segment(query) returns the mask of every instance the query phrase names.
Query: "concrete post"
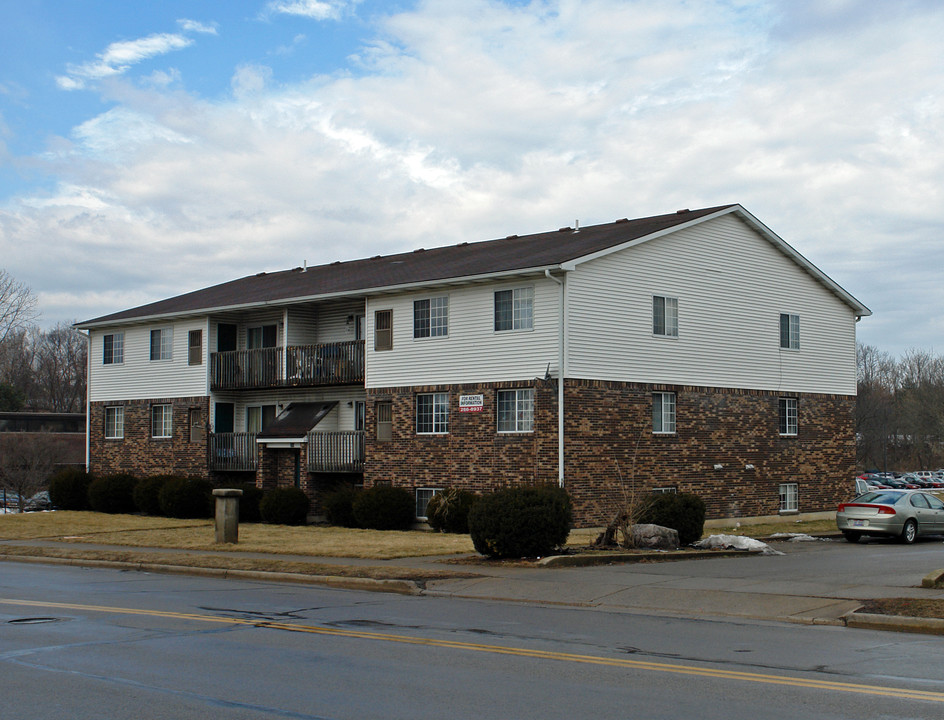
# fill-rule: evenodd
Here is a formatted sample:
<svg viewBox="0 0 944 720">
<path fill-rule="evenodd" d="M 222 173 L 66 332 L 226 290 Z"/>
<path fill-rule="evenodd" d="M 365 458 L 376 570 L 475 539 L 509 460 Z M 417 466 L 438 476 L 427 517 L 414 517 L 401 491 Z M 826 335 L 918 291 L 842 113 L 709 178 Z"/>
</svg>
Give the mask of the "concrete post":
<svg viewBox="0 0 944 720">
<path fill-rule="evenodd" d="M 214 489 L 212 494 L 216 497 L 215 512 L 215 543 L 238 543 L 239 498 L 243 495 L 243 491 L 238 489 Z"/>
</svg>

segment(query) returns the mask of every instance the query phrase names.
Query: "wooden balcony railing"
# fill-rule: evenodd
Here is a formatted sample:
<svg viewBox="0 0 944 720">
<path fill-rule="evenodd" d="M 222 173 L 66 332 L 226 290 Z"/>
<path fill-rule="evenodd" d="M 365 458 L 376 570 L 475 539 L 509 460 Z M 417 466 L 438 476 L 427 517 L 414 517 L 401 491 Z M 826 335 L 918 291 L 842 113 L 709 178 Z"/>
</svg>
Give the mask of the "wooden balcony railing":
<svg viewBox="0 0 944 720">
<path fill-rule="evenodd" d="M 309 472 L 323 472 L 358 473 L 363 472 L 365 452 L 364 437 L 364 431 L 339 431 L 337 432 L 312 432 L 308 434 L 308 466 Z"/>
<path fill-rule="evenodd" d="M 296 387 L 303 386 L 338 385 L 362 383 L 364 379 L 364 340 L 288 347 L 283 361 L 283 349 L 279 347 L 211 353 L 211 390 L 261 389 L 288 386 Z"/>
<path fill-rule="evenodd" d="M 240 432 L 238 433 L 211 433 L 209 449 L 210 454 L 209 465 L 211 470 L 226 471 L 255 471 L 257 463 L 257 456 L 256 433 Z"/>
</svg>

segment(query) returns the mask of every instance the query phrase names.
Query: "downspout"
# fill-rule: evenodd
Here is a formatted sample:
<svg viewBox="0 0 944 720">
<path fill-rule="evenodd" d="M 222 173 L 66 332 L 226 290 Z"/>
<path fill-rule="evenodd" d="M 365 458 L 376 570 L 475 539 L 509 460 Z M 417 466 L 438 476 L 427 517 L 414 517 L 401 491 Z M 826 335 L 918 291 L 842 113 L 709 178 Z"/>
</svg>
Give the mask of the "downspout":
<svg viewBox="0 0 944 720">
<path fill-rule="evenodd" d="M 86 417 L 85 440 L 85 467 L 86 473 L 90 473 L 90 428 L 91 418 L 90 407 L 91 373 L 92 354 L 91 341 L 91 328 L 87 335 L 87 361 L 86 384 Z"/>
<path fill-rule="evenodd" d="M 560 286 L 558 357 L 558 480 L 560 488 L 564 488 L 564 378 L 565 356 L 565 284 L 563 280 L 551 275 L 550 270 L 546 268 L 545 273 L 546 277 L 552 280 Z"/>
</svg>

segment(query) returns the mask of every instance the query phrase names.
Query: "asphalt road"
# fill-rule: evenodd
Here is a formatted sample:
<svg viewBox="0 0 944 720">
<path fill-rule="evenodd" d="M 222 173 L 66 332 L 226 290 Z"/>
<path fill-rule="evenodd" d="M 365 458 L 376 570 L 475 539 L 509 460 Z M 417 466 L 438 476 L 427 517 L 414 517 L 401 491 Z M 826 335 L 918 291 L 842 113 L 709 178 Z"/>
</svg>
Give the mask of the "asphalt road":
<svg viewBox="0 0 944 720">
<path fill-rule="evenodd" d="M 0 563 L 0 715 L 4 720 L 164 718 L 602 718 L 606 717 L 677 718 L 940 718 L 944 712 L 944 641 L 935 637 L 741 620 L 698 620 L 649 616 L 624 612 L 368 593 L 284 585 L 103 570 Z"/>
</svg>

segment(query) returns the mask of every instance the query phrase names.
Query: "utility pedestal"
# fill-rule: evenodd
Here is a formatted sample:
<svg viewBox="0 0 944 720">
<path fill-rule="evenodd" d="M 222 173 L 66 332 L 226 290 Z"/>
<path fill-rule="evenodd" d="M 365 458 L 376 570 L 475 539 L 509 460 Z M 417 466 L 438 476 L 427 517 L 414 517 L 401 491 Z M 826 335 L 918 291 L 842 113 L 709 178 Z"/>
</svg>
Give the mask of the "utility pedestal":
<svg viewBox="0 0 944 720">
<path fill-rule="evenodd" d="M 212 494 L 216 497 L 215 510 L 215 543 L 238 543 L 239 498 L 244 494 L 241 489 L 214 489 Z"/>
</svg>

